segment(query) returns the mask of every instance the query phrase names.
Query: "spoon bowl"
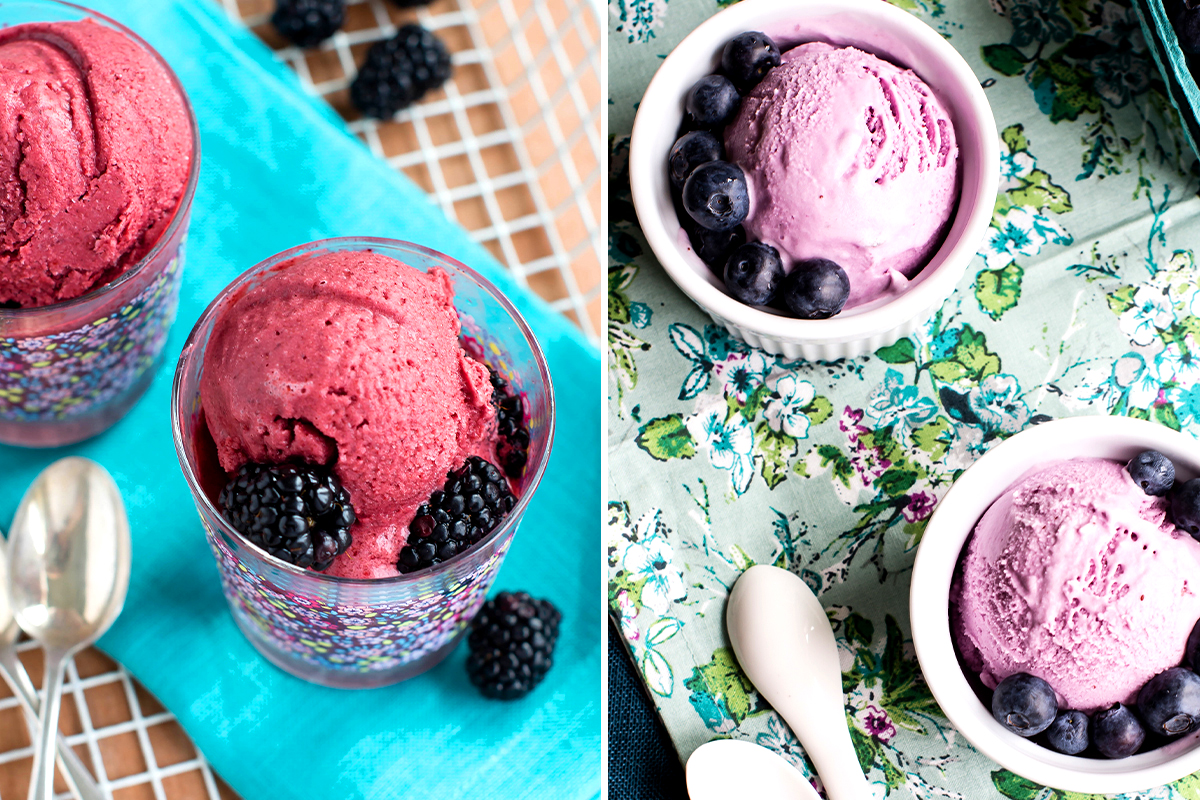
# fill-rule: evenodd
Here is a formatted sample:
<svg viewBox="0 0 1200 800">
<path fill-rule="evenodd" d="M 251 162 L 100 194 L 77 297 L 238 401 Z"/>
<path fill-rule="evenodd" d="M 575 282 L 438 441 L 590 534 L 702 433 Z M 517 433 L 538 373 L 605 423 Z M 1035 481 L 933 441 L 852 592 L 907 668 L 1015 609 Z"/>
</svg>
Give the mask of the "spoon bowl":
<svg viewBox="0 0 1200 800">
<path fill-rule="evenodd" d="M 110 475 L 99 465 L 85 458 L 71 457 L 56 461 L 39 474 L 18 507 L 9 538 L 9 588 L 13 616 L 22 629 L 42 645 L 45 655 L 45 699 L 41 706 L 39 744 L 35 754 L 30 800 L 46 800 L 53 797 L 53 744 L 56 736 L 64 666 L 73 653 L 97 640 L 120 614 L 128 586 L 131 563 L 130 531 L 120 492 Z"/>
<path fill-rule="evenodd" d="M 748 741 L 724 739 L 711 741 L 697 748 L 688 759 L 686 767 L 686 781 L 690 800 L 724 800 L 731 797 L 751 797 L 757 800 L 821 800 L 817 793 L 797 769 L 773 751 Z"/>
<path fill-rule="evenodd" d="M 742 573 L 731 591 L 726 612 L 726 626 L 739 665 L 758 691 L 788 723 L 814 764 L 830 800 L 865 800 L 872 795 L 856 756 L 847 726 L 837 646 L 825 610 L 810 588 L 797 575 L 777 567 L 757 565 Z"/>
</svg>

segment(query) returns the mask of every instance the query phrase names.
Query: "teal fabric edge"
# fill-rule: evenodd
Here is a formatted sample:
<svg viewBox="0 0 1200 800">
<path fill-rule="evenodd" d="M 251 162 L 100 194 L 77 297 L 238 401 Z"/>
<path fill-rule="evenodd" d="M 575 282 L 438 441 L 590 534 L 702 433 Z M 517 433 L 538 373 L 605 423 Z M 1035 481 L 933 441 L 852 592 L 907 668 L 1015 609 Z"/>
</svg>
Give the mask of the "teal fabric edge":
<svg viewBox="0 0 1200 800">
<path fill-rule="evenodd" d="M 1200 122 L 1197 118 L 1197 111 L 1200 107 L 1200 89 L 1191 73 L 1173 27 L 1167 17 L 1165 9 L 1161 0 L 1132 0 L 1152 57 L 1164 80 L 1168 96 L 1181 118 L 1184 134 L 1194 153 L 1200 154 Z"/>
<path fill-rule="evenodd" d="M 245 798 L 372 797 L 597 797 L 599 793 L 601 579 L 598 554 L 600 365 L 598 352 L 572 325 L 517 283 L 406 179 L 381 164 L 251 35 L 228 21 L 207 1 L 100 0 L 92 5 L 129 25 L 166 55 L 196 102 L 202 141 L 201 183 L 193 211 L 180 311 L 154 384 L 128 417 L 104 435 L 74 447 L 39 452 L 0 446 L 0 520 L 9 520 L 24 489 L 45 464 L 68 453 L 92 457 L 109 467 L 126 497 L 134 533 L 135 576 L 125 613 L 99 645 L 127 666 L 180 720 L 217 771 Z M 463 647 L 430 673 L 395 687 L 359 693 L 322 689 L 285 676 L 256 654 L 232 623 L 207 546 L 171 446 L 168 408 L 174 363 L 194 320 L 220 288 L 248 266 L 288 246 L 334 235 L 375 235 L 418 240 L 474 267 L 507 293 L 535 331 L 550 362 L 559 414 L 554 456 L 498 579 L 496 589 L 525 589 L 555 601 L 566 615 L 553 671 L 529 698 L 509 704 L 483 700 L 465 681 Z M 297 165 L 277 160 L 272 144 L 284 144 L 308 158 Z M 337 166 L 338 174 L 314 168 L 315 157 Z"/>
</svg>

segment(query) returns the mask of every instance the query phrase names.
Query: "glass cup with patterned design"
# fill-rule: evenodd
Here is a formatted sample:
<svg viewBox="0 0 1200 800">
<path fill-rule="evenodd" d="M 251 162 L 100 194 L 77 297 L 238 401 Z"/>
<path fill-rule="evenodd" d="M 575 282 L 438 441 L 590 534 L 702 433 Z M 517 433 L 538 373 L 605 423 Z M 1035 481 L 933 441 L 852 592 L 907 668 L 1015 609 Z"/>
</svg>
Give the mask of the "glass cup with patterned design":
<svg viewBox="0 0 1200 800">
<path fill-rule="evenodd" d="M 52 447 L 74 443 L 99 434 L 121 419 L 145 392 L 163 360 L 164 346 L 177 310 L 187 230 L 200 167 L 199 132 L 186 93 L 166 62 L 132 31 L 107 17 L 75 5 L 53 0 L 4 0 L 0 5 L 0 28 L 23 23 L 89 20 L 117 30 L 149 52 L 163 68 L 185 106 L 192 140 L 188 176 L 174 213 L 150 251 L 118 276 L 77 298 L 42 307 L 0 308 L 0 443 L 34 447 Z"/>
<path fill-rule="evenodd" d="M 391 684 L 425 672 L 449 654 L 484 601 L 548 462 L 555 418 L 550 378 L 542 351 L 522 317 L 496 287 L 467 266 L 427 248 L 395 240 L 356 238 L 327 240 L 298 247 L 275 256 L 250 269 L 222 291 L 197 322 L 179 358 L 172 399 L 172 420 L 177 454 L 201 518 L 235 622 L 254 647 L 270 661 L 293 675 L 324 685 L 346 688 L 367 688 Z M 522 476 L 514 482 L 518 501 L 507 518 L 468 551 L 433 567 L 395 577 L 370 580 L 340 578 L 296 567 L 257 548 L 224 520 L 215 502 L 225 479 L 206 425 L 199 392 L 205 351 L 218 317 L 231 302 L 268 279 L 272 270 L 297 257 L 315 252 L 369 250 L 425 271 L 439 267 L 451 277 L 464 350 L 499 373 L 522 398 L 530 439 L 528 462 Z"/>
</svg>

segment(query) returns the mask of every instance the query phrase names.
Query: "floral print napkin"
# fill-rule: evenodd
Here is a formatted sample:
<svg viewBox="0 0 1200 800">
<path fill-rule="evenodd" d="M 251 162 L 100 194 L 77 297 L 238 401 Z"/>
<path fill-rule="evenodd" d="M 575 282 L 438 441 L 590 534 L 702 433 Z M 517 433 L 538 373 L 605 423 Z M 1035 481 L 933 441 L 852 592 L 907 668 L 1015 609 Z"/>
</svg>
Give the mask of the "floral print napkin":
<svg viewBox="0 0 1200 800">
<path fill-rule="evenodd" d="M 1039 787 L 983 757 L 948 723 L 923 682 L 910 642 L 908 595 L 913 556 L 933 507 L 959 474 L 998 441 L 1050 418 L 1084 414 L 1127 414 L 1200 435 L 1200 282 L 1193 249 L 1200 245 L 1199 169 L 1144 42 L 1135 11 L 1124 0 L 1007 0 L 1003 17 L 981 0 L 892 0 L 945 35 L 974 68 L 994 109 L 1001 146 L 1001 181 L 992 227 L 956 292 L 916 334 L 863 358 L 829 363 L 793 362 L 749 347 L 729 337 L 675 287 L 658 266 L 638 228 L 628 192 L 627 155 L 632 118 L 649 78 L 675 43 L 724 4 L 708 0 L 610 0 L 609 464 L 607 545 L 610 610 L 682 758 L 713 737 L 743 738 L 775 749 L 817 782 L 799 743 L 738 670 L 723 629 L 724 601 L 738 574 L 757 562 L 787 567 L 809 583 L 829 611 L 841 650 L 847 721 L 876 797 L 1042 800 L 1080 800 L 1084 796 Z M 1138 798 L 1200 798 L 1200 774 Z"/>
</svg>

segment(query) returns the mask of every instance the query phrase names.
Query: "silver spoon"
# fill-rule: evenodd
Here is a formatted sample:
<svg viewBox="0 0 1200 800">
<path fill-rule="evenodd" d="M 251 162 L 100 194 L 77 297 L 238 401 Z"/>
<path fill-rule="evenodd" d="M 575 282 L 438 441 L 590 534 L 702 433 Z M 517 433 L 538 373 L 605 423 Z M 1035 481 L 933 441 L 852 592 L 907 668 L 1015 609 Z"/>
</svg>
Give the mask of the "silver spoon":
<svg viewBox="0 0 1200 800">
<path fill-rule="evenodd" d="M 54 761 L 51 746 L 57 733 L 64 668 L 69 657 L 101 636 L 121 612 L 128 584 L 131 561 L 129 528 L 121 496 L 111 476 L 98 464 L 83 458 L 69 457 L 50 464 L 35 480 L 20 503 L 13 523 L 9 545 L 11 599 L 14 616 L 22 629 L 42 645 L 45 655 L 44 700 L 41 707 L 39 741 L 35 756 L 29 800 L 52 800 L 53 794 Z"/>
<path fill-rule="evenodd" d="M 872 795 L 856 756 L 847 727 L 839 661 L 834 636 L 823 607 L 808 586 L 799 577 L 784 569 L 756 564 L 739 577 L 730 594 L 726 612 L 726 624 L 734 652 L 741 667 L 761 695 L 765 697 L 788 724 L 812 759 L 830 800 L 866 800 Z"/>
<path fill-rule="evenodd" d="M 694 750 L 686 765 L 686 782 L 690 800 L 724 800 L 730 797 L 750 797 L 759 800 L 820 800 L 820 796 L 794 767 L 773 751 L 748 741 L 724 739 L 711 741 Z"/>
<path fill-rule="evenodd" d="M 13 616 L 8 599 L 7 557 L 5 543 L 0 540 L 0 678 L 6 680 L 24 711 L 31 731 L 38 731 L 37 722 L 40 706 L 36 691 L 17 654 L 16 643 L 20 630 Z M 83 764 L 61 735 L 56 740 L 58 756 L 65 780 L 71 793 L 80 800 L 104 800 L 104 796 Z"/>
</svg>

